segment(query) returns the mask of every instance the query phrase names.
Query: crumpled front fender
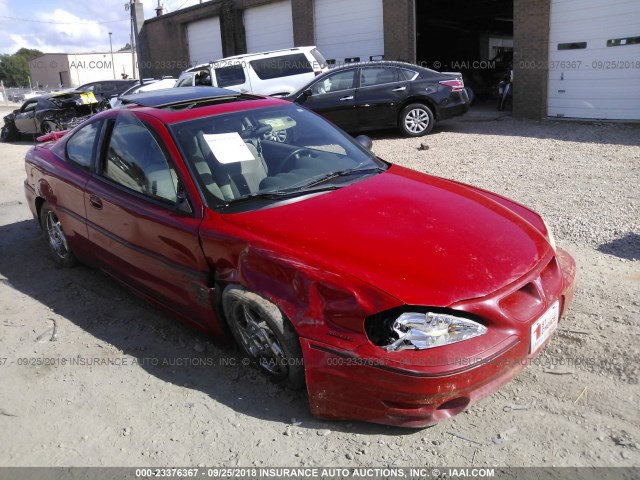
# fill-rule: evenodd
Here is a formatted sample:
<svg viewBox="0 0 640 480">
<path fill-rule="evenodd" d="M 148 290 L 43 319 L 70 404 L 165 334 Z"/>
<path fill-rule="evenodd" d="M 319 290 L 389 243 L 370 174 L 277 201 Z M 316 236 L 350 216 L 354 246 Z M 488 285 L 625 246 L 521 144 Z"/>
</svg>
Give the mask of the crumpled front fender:
<svg viewBox="0 0 640 480">
<path fill-rule="evenodd" d="M 237 283 L 243 285 L 268 299 L 279 307 L 293 324 L 299 336 L 324 341 L 355 343 L 368 342 L 364 330 L 364 319 L 375 312 L 395 307 L 401 304 L 398 300 L 375 288 L 347 275 L 339 275 L 312 266 L 308 263 L 281 254 L 269 249 L 247 245 L 239 254 L 236 268 L 221 272 L 219 278 L 226 283 Z"/>
</svg>

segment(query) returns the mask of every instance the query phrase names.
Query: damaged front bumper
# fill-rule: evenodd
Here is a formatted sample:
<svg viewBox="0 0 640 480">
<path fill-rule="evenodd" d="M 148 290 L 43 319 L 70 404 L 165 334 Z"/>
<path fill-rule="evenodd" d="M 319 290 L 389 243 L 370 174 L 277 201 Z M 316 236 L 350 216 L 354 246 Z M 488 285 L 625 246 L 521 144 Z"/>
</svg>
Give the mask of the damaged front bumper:
<svg viewBox="0 0 640 480">
<path fill-rule="evenodd" d="M 560 318 L 572 302 L 575 289 L 575 264 L 571 256 L 559 249 L 557 254 L 545 260 L 540 267 L 516 283 L 485 298 L 458 304 L 453 307 L 488 320 L 489 332 L 481 337 L 456 344 L 420 351 L 386 352 L 372 345 L 364 345 L 351 350 L 301 337 L 311 411 L 316 416 L 329 419 L 346 419 L 409 427 L 426 427 L 464 411 L 467 407 L 495 391 L 518 375 L 539 353 L 550 337 L 533 351 L 531 339 L 533 323 L 558 302 Z M 513 299 L 520 298 L 520 291 L 531 293 L 531 285 L 538 289 L 540 301 L 527 304 L 514 304 Z"/>
</svg>

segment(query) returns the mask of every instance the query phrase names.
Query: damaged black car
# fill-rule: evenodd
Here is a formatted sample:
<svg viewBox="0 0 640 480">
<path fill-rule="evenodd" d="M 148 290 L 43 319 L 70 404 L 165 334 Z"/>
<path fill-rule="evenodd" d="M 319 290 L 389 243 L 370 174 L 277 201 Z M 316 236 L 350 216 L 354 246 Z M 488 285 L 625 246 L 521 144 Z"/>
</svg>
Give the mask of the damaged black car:
<svg viewBox="0 0 640 480">
<path fill-rule="evenodd" d="M 72 128 L 96 113 L 97 113 L 110 107 L 107 99 L 98 98 L 91 92 L 68 91 L 43 95 L 26 100 L 21 108 L 4 117 L 4 123 L 0 135 L 0 141 L 9 141 L 18 139 L 21 134 L 46 134 L 56 131 L 66 130 Z"/>
</svg>

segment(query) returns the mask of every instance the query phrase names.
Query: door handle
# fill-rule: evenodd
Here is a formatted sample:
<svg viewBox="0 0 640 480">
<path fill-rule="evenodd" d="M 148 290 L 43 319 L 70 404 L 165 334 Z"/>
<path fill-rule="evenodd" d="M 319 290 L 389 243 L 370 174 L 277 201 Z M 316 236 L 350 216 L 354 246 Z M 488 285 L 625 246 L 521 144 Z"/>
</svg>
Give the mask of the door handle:
<svg viewBox="0 0 640 480">
<path fill-rule="evenodd" d="M 406 90 L 406 88 L 404 85 L 403 87 L 399 87 L 392 90 L 392 92 L 395 92 L 402 91 Z"/>
<path fill-rule="evenodd" d="M 343 97 L 339 99 L 341 101 L 352 100 L 355 98 L 352 95 L 350 96 Z"/>
<path fill-rule="evenodd" d="M 92 207 L 96 209 L 100 210 L 104 207 L 100 198 L 94 195 L 90 195 L 89 201 Z"/>
</svg>

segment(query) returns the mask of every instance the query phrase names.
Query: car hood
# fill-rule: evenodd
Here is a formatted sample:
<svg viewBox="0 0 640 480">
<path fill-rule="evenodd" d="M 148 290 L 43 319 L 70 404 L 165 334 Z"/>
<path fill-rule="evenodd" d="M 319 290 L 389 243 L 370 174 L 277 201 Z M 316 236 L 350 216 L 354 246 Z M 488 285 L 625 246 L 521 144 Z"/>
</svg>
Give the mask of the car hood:
<svg viewBox="0 0 640 480">
<path fill-rule="evenodd" d="M 438 306 L 447 306 L 458 301 L 484 296 L 514 281 L 532 269 L 541 259 L 550 247 L 542 233 L 514 211 L 495 201 L 477 189 L 393 165 L 388 171 L 337 190 L 289 204 L 255 211 L 224 215 L 226 221 L 295 255 L 302 261 L 344 277 L 354 276 L 408 304 Z"/>
</svg>

